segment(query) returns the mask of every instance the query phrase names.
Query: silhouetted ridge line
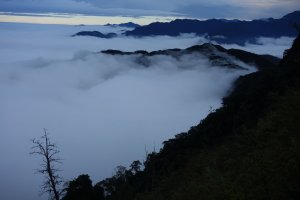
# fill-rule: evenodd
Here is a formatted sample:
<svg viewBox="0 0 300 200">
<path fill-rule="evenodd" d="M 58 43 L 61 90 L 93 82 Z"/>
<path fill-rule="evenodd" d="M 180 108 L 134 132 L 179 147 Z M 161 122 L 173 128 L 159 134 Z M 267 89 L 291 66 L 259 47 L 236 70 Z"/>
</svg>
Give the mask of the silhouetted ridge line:
<svg viewBox="0 0 300 200">
<path fill-rule="evenodd" d="M 154 51 L 150 52 L 142 50 L 131 52 L 125 52 L 118 50 L 114 50 L 112 49 L 101 51 L 101 53 L 112 55 L 132 55 L 141 56 L 138 58 L 142 58 L 160 55 L 172 56 L 176 58 L 179 58 L 184 55 L 188 55 L 192 53 L 198 53 L 206 57 L 215 64 L 223 66 L 230 68 L 241 68 L 233 63 L 231 61 L 227 56 L 231 56 L 245 63 L 255 65 L 258 69 L 265 68 L 274 68 L 278 64 L 280 59 L 276 57 L 268 55 L 259 55 L 245 51 L 236 49 L 226 49 L 221 46 L 210 43 L 206 43 L 201 45 L 197 45 L 184 49 L 177 49 L 179 48 Z M 141 63 L 147 63 L 146 61 Z"/>
<path fill-rule="evenodd" d="M 224 43 L 235 43 L 243 45 L 247 42 L 256 43 L 256 38 L 261 37 L 269 37 L 276 38 L 284 36 L 289 37 L 297 37 L 297 31 L 293 27 L 293 23 L 300 23 L 300 11 L 296 11 L 285 16 L 279 19 L 275 19 L 271 18 L 267 19 L 261 19 L 249 21 L 233 20 L 215 19 L 211 19 L 203 21 L 196 20 L 190 19 L 177 19 L 173 21 L 166 23 L 157 22 L 144 26 L 138 27 L 131 31 L 127 31 L 124 35 L 141 37 L 146 36 L 157 36 L 161 35 L 174 36 L 179 36 L 180 34 L 191 33 L 202 36 L 206 36 L 207 38 L 217 42 Z"/>
</svg>

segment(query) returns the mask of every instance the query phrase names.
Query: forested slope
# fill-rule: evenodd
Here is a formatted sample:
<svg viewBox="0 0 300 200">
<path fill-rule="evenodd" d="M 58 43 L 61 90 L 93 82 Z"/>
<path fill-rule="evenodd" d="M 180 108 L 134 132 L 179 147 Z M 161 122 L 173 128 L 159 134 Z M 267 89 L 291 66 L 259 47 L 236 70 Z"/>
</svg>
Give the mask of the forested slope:
<svg viewBox="0 0 300 200">
<path fill-rule="evenodd" d="M 164 142 L 164 147 L 157 153 L 149 154 L 141 171 L 141 162 L 135 161 L 129 169 L 119 167 L 115 175 L 98 183 L 93 187 L 89 181 L 89 190 L 81 190 L 83 184 L 79 183 L 80 179 L 88 180 L 89 176 L 82 176 L 72 182 L 67 189 L 65 200 L 80 199 L 100 199 L 173 200 L 220 199 L 299 199 L 300 195 L 300 77 L 300 36 L 295 41 L 293 46 L 285 55 L 278 67 L 270 68 L 264 68 L 257 72 L 242 77 L 237 80 L 234 88 L 230 95 L 223 99 L 223 107 L 212 112 L 196 126 L 191 128 L 188 132 L 179 134 L 174 138 Z"/>
</svg>

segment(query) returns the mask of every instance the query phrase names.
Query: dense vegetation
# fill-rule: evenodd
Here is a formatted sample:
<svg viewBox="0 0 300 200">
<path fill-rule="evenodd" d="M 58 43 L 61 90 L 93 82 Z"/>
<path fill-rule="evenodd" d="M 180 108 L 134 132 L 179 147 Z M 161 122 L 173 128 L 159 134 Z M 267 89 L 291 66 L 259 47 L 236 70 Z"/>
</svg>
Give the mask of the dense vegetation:
<svg viewBox="0 0 300 200">
<path fill-rule="evenodd" d="M 199 125 L 191 128 L 188 132 L 179 134 L 174 138 L 164 142 L 164 147 L 157 153 L 150 153 L 143 165 L 138 161 L 134 161 L 129 169 L 119 166 L 114 176 L 97 183 L 93 187 L 88 175 L 82 175 L 69 183 L 64 200 L 98 200 L 102 199 L 111 200 L 153 200 L 168 200 L 223 199 L 299 199 L 300 195 L 300 102 L 300 35 L 295 41 L 293 47 L 285 53 L 284 58 L 277 67 L 269 68 L 264 68 L 257 72 L 241 77 L 236 81 L 234 89 L 230 95 L 223 100 L 223 107 L 210 113 L 207 118 L 201 121 Z"/>
</svg>

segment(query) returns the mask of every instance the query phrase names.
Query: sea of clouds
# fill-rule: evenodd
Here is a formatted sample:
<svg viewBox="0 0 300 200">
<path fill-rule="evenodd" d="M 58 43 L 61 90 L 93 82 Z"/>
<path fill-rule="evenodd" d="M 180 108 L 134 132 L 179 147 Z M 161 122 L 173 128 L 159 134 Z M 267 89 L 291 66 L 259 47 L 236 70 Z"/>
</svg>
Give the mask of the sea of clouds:
<svg viewBox="0 0 300 200">
<path fill-rule="evenodd" d="M 95 52 L 107 49 L 117 49 L 125 51 L 146 50 L 150 51 L 173 48 L 184 48 L 206 42 L 205 38 L 192 35 L 184 35 L 180 37 L 153 37 L 137 38 L 121 36 L 111 39 L 103 39 L 91 37 L 69 37 L 75 33 L 84 30 L 97 30 L 104 33 L 113 32 L 122 33 L 124 28 L 101 26 L 76 26 L 0 23 L 0 144 L 0 200 L 31 200 L 38 199 L 38 189 L 43 177 L 34 174 L 34 169 L 39 167 L 41 159 L 29 155 L 31 144 L 30 139 L 40 137 L 44 127 L 49 131 L 51 139 L 59 146 L 63 160 L 62 174 L 67 181 L 83 173 L 89 174 L 93 180 L 98 181 L 112 175 L 114 168 L 119 165 L 127 166 L 134 160 L 145 160 L 145 148 L 149 151 L 160 148 L 162 142 L 198 123 L 209 113 L 210 109 L 215 109 L 221 106 L 221 100 L 229 91 L 234 81 L 241 75 L 255 71 L 254 67 L 244 65 L 249 70 L 231 70 L 211 65 L 207 58 L 199 55 L 187 55 L 179 59 L 168 56 L 154 56 L 150 58 L 150 67 L 144 67 L 135 62 L 137 56 L 112 56 Z M 247 45 L 242 47 L 251 51 L 278 55 L 291 44 L 292 38 L 273 39 L 263 38 L 260 43 L 267 45 Z M 280 49 L 273 50 L 276 44 L 281 44 Z"/>
</svg>

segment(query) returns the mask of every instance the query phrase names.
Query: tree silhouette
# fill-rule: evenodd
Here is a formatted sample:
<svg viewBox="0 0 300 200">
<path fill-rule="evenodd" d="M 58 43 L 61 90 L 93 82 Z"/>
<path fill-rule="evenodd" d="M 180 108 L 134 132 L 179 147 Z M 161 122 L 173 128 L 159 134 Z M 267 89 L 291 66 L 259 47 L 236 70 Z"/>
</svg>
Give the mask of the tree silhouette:
<svg viewBox="0 0 300 200">
<path fill-rule="evenodd" d="M 142 163 L 138 160 L 135 161 L 134 160 L 130 166 L 130 170 L 128 171 L 130 171 L 132 175 L 134 175 L 141 171 L 141 167 Z"/>
<path fill-rule="evenodd" d="M 33 139 L 32 140 L 33 146 L 32 146 L 30 154 L 34 155 L 38 155 L 42 157 L 42 163 L 40 167 L 40 169 L 37 169 L 37 173 L 39 173 L 45 176 L 45 180 L 41 187 L 42 191 L 42 193 L 49 193 L 51 199 L 56 200 L 60 200 L 61 192 L 59 188 L 59 185 L 63 182 L 62 178 L 58 173 L 60 170 L 54 165 L 59 164 L 61 164 L 61 160 L 58 156 L 59 152 L 58 147 L 52 142 L 51 141 L 49 137 L 49 134 L 45 128 L 44 130 L 44 134 L 41 138 L 41 140 Z"/>
<path fill-rule="evenodd" d="M 79 176 L 75 179 L 69 182 L 68 181 L 68 186 L 66 189 L 66 195 L 61 199 L 64 200 L 103 200 L 104 198 L 104 192 L 103 188 L 99 184 L 94 187 L 93 188 L 92 182 L 87 174 L 84 174 Z"/>
</svg>

